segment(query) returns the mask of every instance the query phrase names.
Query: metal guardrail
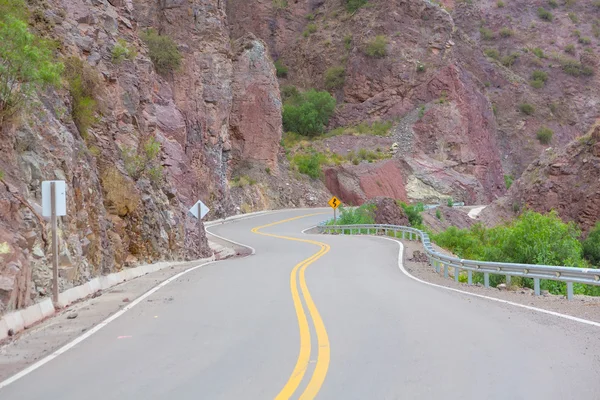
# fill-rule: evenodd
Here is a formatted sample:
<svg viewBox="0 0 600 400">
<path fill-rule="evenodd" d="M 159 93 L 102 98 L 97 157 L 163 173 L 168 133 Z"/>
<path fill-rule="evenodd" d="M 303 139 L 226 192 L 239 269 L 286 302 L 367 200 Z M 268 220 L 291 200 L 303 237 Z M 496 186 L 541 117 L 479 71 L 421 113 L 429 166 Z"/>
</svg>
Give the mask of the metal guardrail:
<svg viewBox="0 0 600 400">
<path fill-rule="evenodd" d="M 567 297 L 570 301 L 573 297 L 573 283 L 579 283 L 600 286 L 600 269 L 578 268 L 572 267 L 492 262 L 462 259 L 437 252 L 433 247 L 427 233 L 414 228 L 391 225 L 370 224 L 366 225 L 318 225 L 320 233 L 349 235 L 356 234 L 370 234 L 391 236 L 404 239 L 420 241 L 423 245 L 430 264 L 439 273 L 443 267 L 445 278 L 449 277 L 449 267 L 454 267 L 454 278 L 458 283 L 460 270 L 466 270 L 468 275 L 468 284 L 472 286 L 472 272 L 484 273 L 484 286 L 489 288 L 489 274 L 506 275 L 506 283 L 510 284 L 512 275 L 534 279 L 534 291 L 536 295 L 540 295 L 540 280 L 544 279 L 565 282 L 567 287 Z"/>
</svg>

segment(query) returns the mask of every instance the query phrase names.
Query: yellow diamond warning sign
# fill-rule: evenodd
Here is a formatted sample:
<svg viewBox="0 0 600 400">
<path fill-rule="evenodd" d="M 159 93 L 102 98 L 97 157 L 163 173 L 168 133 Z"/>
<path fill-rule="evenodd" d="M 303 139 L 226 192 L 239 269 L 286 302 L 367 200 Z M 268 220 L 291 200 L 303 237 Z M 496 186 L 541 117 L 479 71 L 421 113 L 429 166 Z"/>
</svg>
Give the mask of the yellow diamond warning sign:
<svg viewBox="0 0 600 400">
<path fill-rule="evenodd" d="M 334 196 L 329 200 L 328 205 L 334 209 L 337 209 L 340 205 L 341 204 L 340 200 L 336 197 Z"/>
</svg>

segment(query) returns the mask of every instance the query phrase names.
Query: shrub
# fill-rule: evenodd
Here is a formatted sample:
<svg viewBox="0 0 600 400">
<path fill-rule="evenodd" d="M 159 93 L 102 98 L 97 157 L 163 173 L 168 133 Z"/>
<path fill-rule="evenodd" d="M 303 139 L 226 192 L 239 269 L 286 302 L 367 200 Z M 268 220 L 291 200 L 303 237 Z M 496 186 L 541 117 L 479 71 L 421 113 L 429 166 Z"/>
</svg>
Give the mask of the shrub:
<svg viewBox="0 0 600 400">
<path fill-rule="evenodd" d="M 568 15 L 572 22 L 574 23 L 578 23 L 579 21 L 579 19 L 575 13 L 571 12 L 569 12 Z"/>
<path fill-rule="evenodd" d="M 288 67 L 284 65 L 281 61 L 282 60 L 276 60 L 274 64 L 276 71 L 277 78 L 278 77 L 283 78 L 287 77 L 288 71 Z"/>
<path fill-rule="evenodd" d="M 68 84 L 69 91 L 72 102 L 71 116 L 82 137 L 86 138 L 88 128 L 97 121 L 96 115 L 97 105 L 94 96 L 100 85 L 100 81 L 98 75 L 94 72 L 90 66 L 77 57 L 71 57 L 65 60 L 65 68 L 64 75 Z"/>
<path fill-rule="evenodd" d="M 419 108 L 419 114 L 418 112 L 419 120 L 423 118 L 426 110 L 425 105 L 421 105 Z"/>
<path fill-rule="evenodd" d="M 554 132 L 550 129 L 546 127 L 542 127 L 536 132 L 536 136 L 540 143 L 543 144 L 548 144 L 551 142 Z"/>
<path fill-rule="evenodd" d="M 317 31 L 317 25 L 314 23 L 309 23 L 306 27 L 303 33 L 304 38 L 309 36 Z"/>
<path fill-rule="evenodd" d="M 344 86 L 345 78 L 345 68 L 342 66 L 337 66 L 335 67 L 328 68 L 325 74 L 325 87 L 330 90 L 334 89 L 338 89 Z"/>
<path fill-rule="evenodd" d="M 327 92 L 319 92 L 312 89 L 300 95 L 300 98 L 296 104 L 292 104 L 288 103 L 283 106 L 283 126 L 285 130 L 297 133 L 306 136 L 315 136 L 323 132 L 325 126 L 329 123 L 329 119 L 335 108 L 335 99 Z"/>
<path fill-rule="evenodd" d="M 362 7 L 366 5 L 368 1 L 366 0 L 346 0 L 346 8 L 348 12 L 353 13 L 355 12 Z"/>
<path fill-rule="evenodd" d="M 287 0 L 272 0 L 272 4 L 274 8 L 278 10 L 285 9 L 288 5 L 288 4 Z"/>
<path fill-rule="evenodd" d="M 546 72 L 539 70 L 535 70 L 532 72 L 531 79 L 532 79 L 531 84 L 534 88 L 539 88 L 543 87 L 548 78 L 548 76 Z"/>
<path fill-rule="evenodd" d="M 499 53 L 497 49 L 492 48 L 488 48 L 484 50 L 484 53 L 487 57 L 498 60 L 497 59 L 499 58 Z"/>
<path fill-rule="evenodd" d="M 584 66 L 579 62 L 575 60 L 571 59 L 562 59 L 560 60 L 562 67 L 563 71 L 568 74 L 574 76 L 578 76 L 582 75 L 586 76 L 590 76 L 594 74 L 594 70 L 588 66 Z"/>
<path fill-rule="evenodd" d="M 548 0 L 548 4 L 549 4 L 551 8 L 555 8 L 558 7 L 558 2 L 555 0 Z"/>
<path fill-rule="evenodd" d="M 425 72 L 426 68 L 425 65 L 419 62 L 417 64 L 416 71 L 419 73 Z"/>
<path fill-rule="evenodd" d="M 321 177 L 322 173 L 322 166 L 325 161 L 325 157 L 321 154 L 316 152 L 312 152 L 308 154 L 297 154 L 293 157 L 292 162 L 297 167 L 299 172 L 308 176 L 314 179 Z"/>
<path fill-rule="evenodd" d="M 436 209 L 436 213 L 435 214 L 437 219 L 440 220 L 442 219 L 442 215 L 440 210 L 438 209 Z"/>
<path fill-rule="evenodd" d="M 543 87 L 544 87 L 544 81 L 538 80 L 532 80 L 531 82 L 530 80 L 530 85 L 534 88 L 539 89 Z"/>
<path fill-rule="evenodd" d="M 149 51 L 149 55 L 153 63 L 156 70 L 159 74 L 164 75 L 177 71 L 181 67 L 182 56 L 172 38 L 166 35 L 160 35 L 155 30 L 150 29 L 145 31 L 141 35 L 141 37 L 148 47 Z"/>
<path fill-rule="evenodd" d="M 125 146 L 122 150 L 122 157 L 126 171 L 134 180 L 138 180 L 143 176 L 147 176 L 152 182 L 157 183 L 162 179 L 162 167 L 159 163 L 160 159 L 159 155 L 161 150 L 161 145 L 153 136 L 144 142 L 142 146 L 139 146 L 137 150 Z"/>
<path fill-rule="evenodd" d="M 291 85 L 286 85 L 281 87 L 281 97 L 283 102 L 289 104 L 296 104 L 300 102 L 302 97 L 300 92 L 295 86 Z"/>
<path fill-rule="evenodd" d="M 583 253 L 585 258 L 593 265 L 600 267 L 600 222 L 597 222 L 594 228 L 590 232 L 588 236 L 584 242 L 583 240 Z"/>
<path fill-rule="evenodd" d="M 365 51 L 368 56 L 377 58 L 381 58 L 387 56 L 387 39 L 384 35 L 379 35 L 375 37 L 375 38 L 368 42 Z"/>
<path fill-rule="evenodd" d="M 492 40 L 496 37 L 495 36 L 494 32 L 487 28 L 483 27 L 481 27 L 480 30 L 480 34 L 482 39 L 485 40 Z"/>
<path fill-rule="evenodd" d="M 133 46 L 128 45 L 126 41 L 122 39 L 118 39 L 117 43 L 113 47 L 111 52 L 111 56 L 113 63 L 118 64 L 125 60 L 133 60 L 137 56 L 137 52 Z"/>
<path fill-rule="evenodd" d="M 1 0 L 0 5 L 0 123 L 6 118 L 11 116 L 20 109 L 35 90 L 49 85 L 53 85 L 59 82 L 62 69 L 62 65 L 56 61 L 53 55 L 51 42 L 41 39 L 29 31 L 27 20 L 27 8 L 24 2 L 20 0 Z"/>
<path fill-rule="evenodd" d="M 573 33 L 573 35 L 579 38 L 580 36 L 581 38 L 581 32 L 578 30 L 574 30 Z"/>
<path fill-rule="evenodd" d="M 341 225 L 371 224 L 375 224 L 374 214 L 377 207 L 373 204 L 364 204 L 359 207 L 353 208 L 347 208 L 343 206 L 340 206 L 340 213 L 337 220 L 336 224 Z M 333 220 L 328 223 L 333 225 Z"/>
<path fill-rule="evenodd" d="M 453 207 L 453 200 L 452 198 L 448 198 L 447 201 L 447 206 L 449 207 Z"/>
<path fill-rule="evenodd" d="M 346 35 L 344 38 L 344 46 L 347 51 L 350 51 L 352 47 L 352 42 L 353 38 L 352 35 Z"/>
<path fill-rule="evenodd" d="M 519 110 L 523 113 L 527 115 L 532 115 L 535 111 L 535 110 L 534 106 L 528 103 L 521 103 L 519 106 Z"/>
<path fill-rule="evenodd" d="M 537 13 L 540 19 L 544 20 L 549 22 L 553 20 L 553 16 L 552 13 L 546 10 L 542 7 L 540 7 L 537 9 Z"/>
<path fill-rule="evenodd" d="M 575 46 L 572 44 L 566 45 L 564 50 L 566 53 L 574 55 L 575 53 Z"/>
<path fill-rule="evenodd" d="M 501 27 L 500 33 L 499 31 L 501 37 L 506 38 L 513 36 L 514 32 L 508 28 L 504 27 L 502 29 Z"/>
<path fill-rule="evenodd" d="M 518 53 L 511 53 L 511 54 L 504 56 L 501 60 L 501 64 L 506 67 L 511 67 L 519 57 Z"/>
<path fill-rule="evenodd" d="M 504 175 L 504 178 L 506 189 L 510 189 L 514 180 L 514 177 L 511 175 Z"/>
<path fill-rule="evenodd" d="M 418 203 L 413 205 L 409 205 L 400 201 L 399 204 L 403 209 L 409 220 L 411 227 L 415 227 L 417 228 L 422 227 L 423 219 L 421 213 L 424 209 L 424 205 L 422 203 Z"/>
<path fill-rule="evenodd" d="M 498 0 L 497 3 L 496 2 L 498 8 L 502 8 L 506 5 L 505 4 L 502 0 Z"/>
<path fill-rule="evenodd" d="M 578 40 L 578 42 L 582 44 L 587 45 L 591 44 L 591 39 L 588 37 L 580 37 Z"/>
<path fill-rule="evenodd" d="M 546 57 L 542 49 L 538 48 L 535 48 L 531 51 L 539 58 L 544 58 Z"/>
<path fill-rule="evenodd" d="M 232 179 L 230 183 L 231 188 L 232 187 L 242 187 L 254 185 L 258 182 L 255 179 L 250 177 L 246 175 L 240 175 L 242 176 L 237 176 Z"/>
</svg>

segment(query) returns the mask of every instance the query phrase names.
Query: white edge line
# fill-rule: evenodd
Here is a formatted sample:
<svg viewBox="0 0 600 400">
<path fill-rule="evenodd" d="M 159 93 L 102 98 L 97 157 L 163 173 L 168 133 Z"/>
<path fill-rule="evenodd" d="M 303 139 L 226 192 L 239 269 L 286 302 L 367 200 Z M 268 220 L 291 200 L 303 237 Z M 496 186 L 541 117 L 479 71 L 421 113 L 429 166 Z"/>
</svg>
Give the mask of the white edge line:
<svg viewBox="0 0 600 400">
<path fill-rule="evenodd" d="M 256 254 L 256 250 L 251 246 L 243 244 L 221 236 L 216 234 L 212 232 L 208 229 L 210 227 L 205 227 L 206 232 L 212 236 L 227 242 L 243 247 L 247 248 L 251 250 L 251 255 L 252 255 Z M 214 225 L 217 226 L 219 225 Z"/>
<path fill-rule="evenodd" d="M 471 296 L 485 299 L 526 309 L 550 315 L 569 320 L 597 327 L 600 327 L 600 323 L 593 321 L 580 318 L 569 315 L 517 303 L 510 301 L 473 293 L 449 287 L 428 282 L 414 276 L 409 273 L 403 266 L 403 252 L 404 248 L 403 244 L 399 241 L 389 238 L 374 236 L 374 237 L 391 241 L 399 244 L 399 249 L 398 264 L 399 268 L 403 274 L 412 279 L 423 284 Z"/>
<path fill-rule="evenodd" d="M 114 314 L 110 316 L 83 334 L 47 356 L 0 383 L 0 390 L 32 372 L 46 364 L 88 338 L 150 296 L 168 284 L 184 275 L 201 267 L 219 262 L 215 260 L 192 267 L 173 276 L 167 279 L 145 293 Z M 255 255 L 255 249 L 250 246 L 222 237 L 211 232 L 205 227 L 206 231 L 213 236 L 236 245 L 251 249 L 252 255 Z M 239 218 L 230 222 L 235 222 L 239 220 L 247 219 L 273 213 L 275 212 L 262 212 L 246 218 Z M 290 211 L 288 210 L 278 210 L 277 212 Z M 211 226 L 217 226 L 221 224 L 216 224 Z"/>
</svg>

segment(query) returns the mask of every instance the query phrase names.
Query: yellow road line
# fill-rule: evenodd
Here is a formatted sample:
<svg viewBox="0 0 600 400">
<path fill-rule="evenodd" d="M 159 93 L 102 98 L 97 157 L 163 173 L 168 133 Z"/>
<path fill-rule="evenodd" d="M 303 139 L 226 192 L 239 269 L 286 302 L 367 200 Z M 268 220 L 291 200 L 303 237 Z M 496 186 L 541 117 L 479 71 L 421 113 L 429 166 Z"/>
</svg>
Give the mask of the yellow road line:
<svg viewBox="0 0 600 400">
<path fill-rule="evenodd" d="M 300 334 L 300 348 L 297 362 L 290 377 L 285 385 L 276 397 L 276 400 L 290 399 L 300 384 L 304 376 L 310 360 L 311 346 L 311 336 L 307 318 L 302 305 L 298 288 L 298 280 L 303 295 L 317 335 L 318 349 L 317 362 L 312 376 L 305 390 L 300 396 L 301 400 L 313 399 L 319 391 L 326 377 L 330 360 L 330 348 L 328 336 L 322 319 L 308 289 L 305 278 L 305 271 L 307 267 L 330 250 L 330 246 L 321 242 L 260 232 L 261 229 L 307 217 L 324 214 L 323 212 L 290 218 L 253 228 L 252 232 L 262 235 L 282 239 L 313 244 L 319 246 L 320 250 L 294 267 L 290 277 L 290 287 L 297 316 Z"/>
</svg>

